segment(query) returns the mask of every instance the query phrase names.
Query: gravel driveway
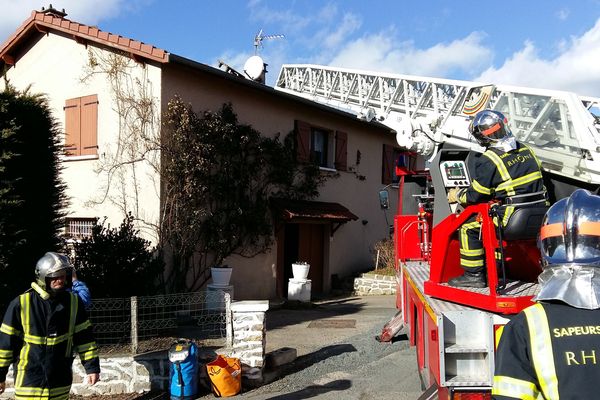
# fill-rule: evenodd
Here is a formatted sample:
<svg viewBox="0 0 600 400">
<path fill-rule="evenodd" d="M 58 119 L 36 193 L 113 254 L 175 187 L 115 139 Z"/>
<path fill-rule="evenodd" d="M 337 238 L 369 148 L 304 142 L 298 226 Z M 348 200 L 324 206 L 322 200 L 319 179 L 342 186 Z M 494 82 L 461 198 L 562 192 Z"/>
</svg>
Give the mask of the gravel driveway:
<svg viewBox="0 0 600 400">
<path fill-rule="evenodd" d="M 234 397 L 258 400 L 269 399 L 288 400 L 312 398 L 327 399 L 401 399 L 417 399 L 421 393 L 420 383 L 416 365 L 416 357 L 414 349 L 409 348 L 406 335 L 398 335 L 392 343 L 379 343 L 375 339 L 384 325 L 396 312 L 394 306 L 395 296 L 367 296 L 363 297 L 351 297 L 315 302 L 311 305 L 291 309 L 287 306 L 267 311 L 267 352 L 284 347 L 291 347 L 297 349 L 298 357 L 293 363 L 281 367 L 277 372 L 281 377 L 273 382 Z M 211 393 L 200 398 L 215 398 Z"/>
</svg>

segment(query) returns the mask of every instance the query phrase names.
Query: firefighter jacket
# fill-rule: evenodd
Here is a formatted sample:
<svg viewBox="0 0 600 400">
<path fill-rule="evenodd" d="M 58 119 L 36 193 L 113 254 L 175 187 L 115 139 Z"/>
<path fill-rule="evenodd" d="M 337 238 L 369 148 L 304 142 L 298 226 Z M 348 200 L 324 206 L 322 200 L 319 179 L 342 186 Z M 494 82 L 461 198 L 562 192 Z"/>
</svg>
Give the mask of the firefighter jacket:
<svg viewBox="0 0 600 400">
<path fill-rule="evenodd" d="M 0 383 L 5 381 L 9 365 L 14 362 L 15 374 L 15 398 L 20 399 L 68 399 L 72 381 L 72 365 L 75 351 L 77 352 L 87 374 L 100 373 L 99 361 L 96 343 L 93 338 L 92 328 L 82 302 L 75 294 L 65 291 L 51 296 L 38 285 L 33 283 L 33 290 L 29 290 L 12 301 L 9 305 L 0 329 Z"/>
<path fill-rule="evenodd" d="M 459 201 L 462 205 L 481 203 L 493 200 L 498 200 L 504 205 L 500 207 L 499 214 L 505 227 L 513 211 L 515 206 L 520 201 L 514 200 L 520 198 L 524 195 L 537 193 L 538 197 L 529 198 L 526 202 L 530 203 L 541 202 L 542 206 L 546 201 L 546 197 L 541 170 L 541 165 L 534 153 L 529 147 L 517 141 L 517 145 L 514 150 L 507 152 L 491 147 L 484 152 L 475 155 L 475 168 L 472 172 L 472 181 L 470 186 L 459 191 L 457 196 Z"/>
<path fill-rule="evenodd" d="M 496 358 L 496 365 L 492 395 L 496 399 L 535 399 L 539 393 L 546 399 L 598 399 L 598 381 L 600 362 L 600 309 L 591 310 L 575 308 L 561 302 L 541 302 L 522 311 L 506 325 L 501 336 Z"/>
</svg>

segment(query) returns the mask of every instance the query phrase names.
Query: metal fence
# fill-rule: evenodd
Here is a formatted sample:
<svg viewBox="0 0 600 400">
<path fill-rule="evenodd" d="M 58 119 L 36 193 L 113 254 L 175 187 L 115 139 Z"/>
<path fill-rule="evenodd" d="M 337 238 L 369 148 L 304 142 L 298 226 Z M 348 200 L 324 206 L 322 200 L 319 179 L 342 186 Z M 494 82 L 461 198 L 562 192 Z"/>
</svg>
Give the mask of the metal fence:
<svg viewBox="0 0 600 400">
<path fill-rule="evenodd" d="M 96 339 L 101 348 L 118 348 L 123 351 L 137 353 L 145 350 L 142 344 L 149 341 L 156 341 L 162 338 L 183 337 L 225 344 L 225 340 L 231 334 L 227 332 L 231 325 L 229 320 L 231 301 L 229 293 L 217 290 L 165 295 L 118 298 L 94 299 L 89 313 Z"/>
</svg>

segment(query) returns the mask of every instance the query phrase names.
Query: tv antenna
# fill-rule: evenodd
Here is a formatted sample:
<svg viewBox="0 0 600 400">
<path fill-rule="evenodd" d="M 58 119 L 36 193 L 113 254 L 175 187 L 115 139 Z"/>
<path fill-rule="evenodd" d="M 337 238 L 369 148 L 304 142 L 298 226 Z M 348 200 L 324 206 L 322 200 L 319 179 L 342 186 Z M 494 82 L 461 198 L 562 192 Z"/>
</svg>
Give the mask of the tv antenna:
<svg viewBox="0 0 600 400">
<path fill-rule="evenodd" d="M 263 34 L 263 30 L 261 28 L 258 33 L 254 38 L 255 55 L 256 54 L 257 54 L 259 48 L 262 47 L 262 41 L 266 39 L 272 39 L 285 38 L 284 34 L 268 35 Z"/>
</svg>

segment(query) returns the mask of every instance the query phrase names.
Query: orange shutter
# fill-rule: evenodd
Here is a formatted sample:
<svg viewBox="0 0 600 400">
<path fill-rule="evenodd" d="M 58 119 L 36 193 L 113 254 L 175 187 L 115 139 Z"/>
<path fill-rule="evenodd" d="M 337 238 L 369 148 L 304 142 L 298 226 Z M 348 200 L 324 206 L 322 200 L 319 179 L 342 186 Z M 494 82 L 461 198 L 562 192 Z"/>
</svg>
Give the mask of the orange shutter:
<svg viewBox="0 0 600 400">
<path fill-rule="evenodd" d="M 297 157 L 298 162 L 308 162 L 310 158 L 310 144 L 311 128 L 309 124 L 305 122 L 297 120 L 296 123 L 296 135 Z"/>
<path fill-rule="evenodd" d="M 81 98 L 81 155 L 96 155 L 98 146 L 97 143 L 98 109 L 98 102 L 97 95 L 89 95 Z"/>
<path fill-rule="evenodd" d="M 347 133 L 339 131 L 336 132 L 335 155 L 335 160 L 334 165 L 337 170 L 343 171 L 347 171 Z"/>
<path fill-rule="evenodd" d="M 382 175 L 382 184 L 391 184 L 394 176 L 393 174 L 394 162 L 394 147 L 390 145 L 384 144 L 383 147 L 383 152 Z"/>
<path fill-rule="evenodd" d="M 75 156 L 81 154 L 81 138 L 80 140 L 81 127 L 80 118 L 81 98 L 74 99 L 67 99 L 64 107 L 65 113 L 65 151 L 67 156 Z"/>
</svg>

